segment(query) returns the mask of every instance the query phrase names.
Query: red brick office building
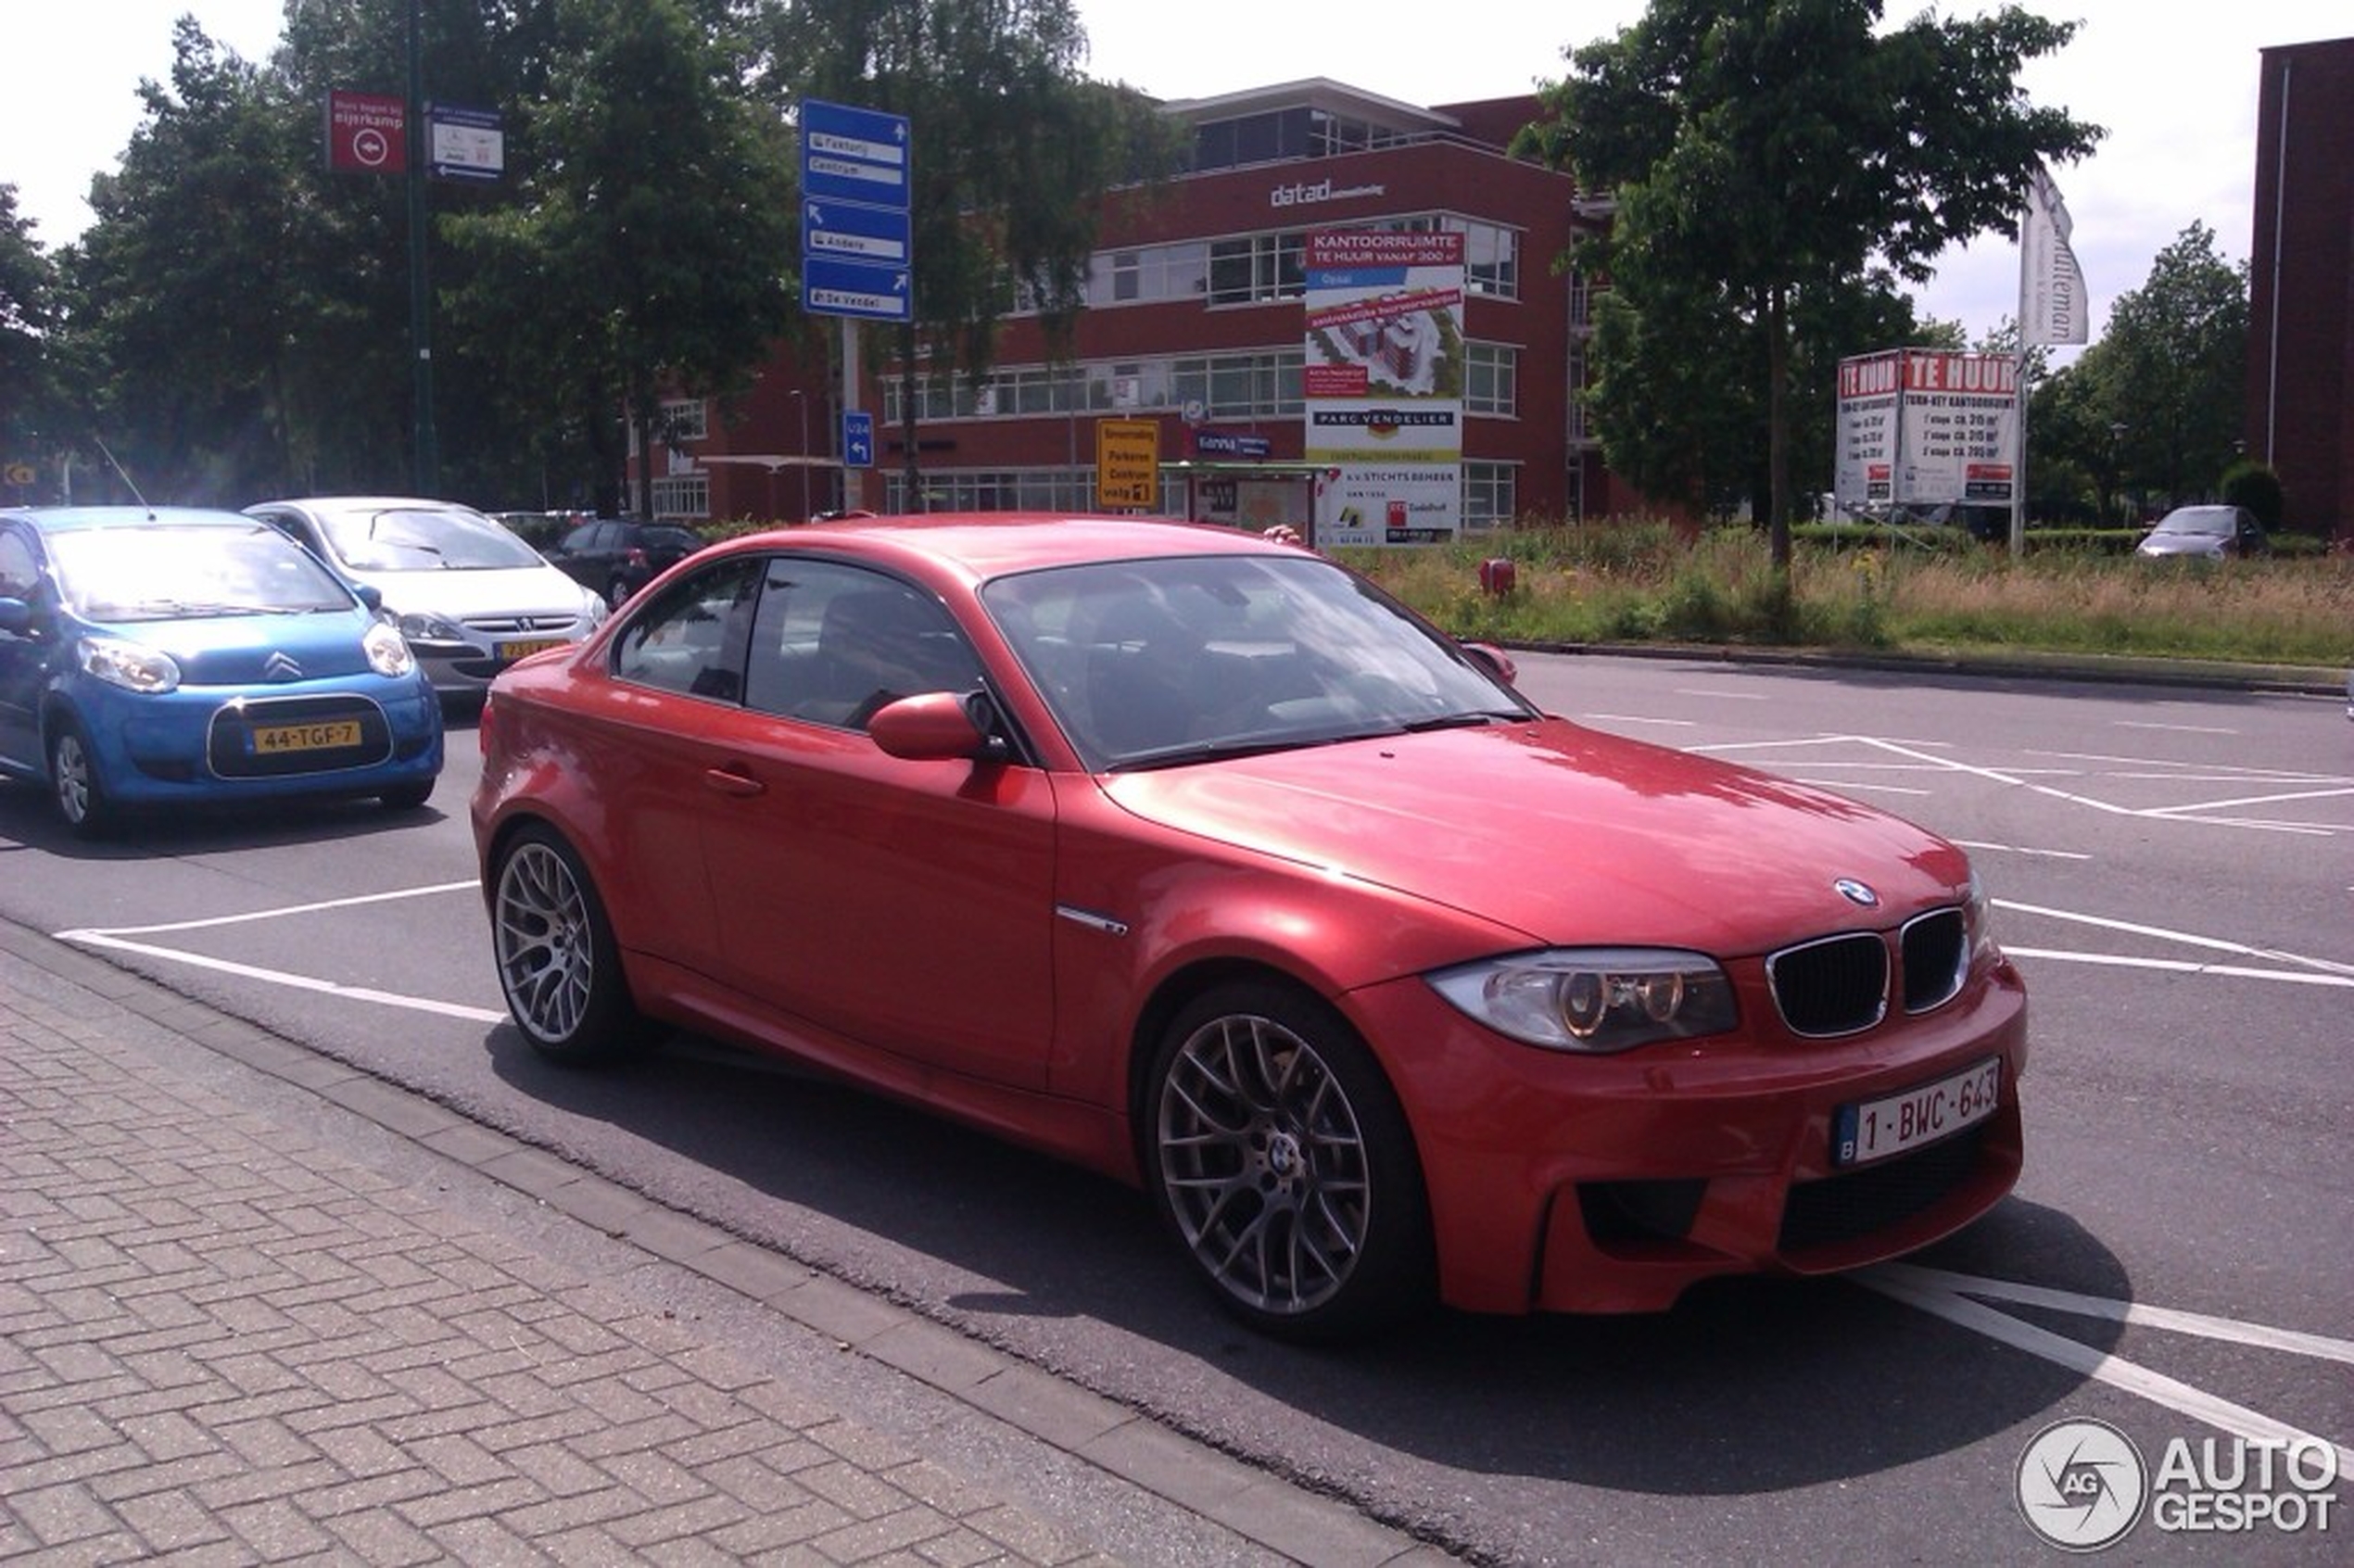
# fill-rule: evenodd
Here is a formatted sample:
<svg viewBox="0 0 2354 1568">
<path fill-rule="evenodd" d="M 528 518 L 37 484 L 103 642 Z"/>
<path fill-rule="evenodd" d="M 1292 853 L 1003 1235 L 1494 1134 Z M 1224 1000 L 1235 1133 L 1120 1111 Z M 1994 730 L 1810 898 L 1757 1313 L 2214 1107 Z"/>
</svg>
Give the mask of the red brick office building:
<svg viewBox="0 0 2354 1568">
<path fill-rule="evenodd" d="M 2262 49 L 2250 272 L 2250 322 L 2246 436 L 2248 454 L 2270 464 L 2282 479 L 2290 525 L 2332 533 L 2342 545 L 2354 545 L 2354 37 Z"/>
<path fill-rule="evenodd" d="M 1067 360 L 1054 359 L 1034 319 L 1010 319 L 986 385 L 924 386 L 918 394 L 918 494 L 906 485 L 898 377 L 864 378 L 853 404 L 874 418 L 874 468 L 854 475 L 858 503 L 874 510 L 1087 510 L 1095 506 L 1095 426 L 1107 419 L 1156 423 L 1161 468 L 1158 512 L 1247 524 L 1307 520 L 1310 471 L 1303 460 L 1304 239 L 1323 230 L 1452 231 L 1463 234 L 1462 518 L 1466 528 L 1520 517 L 1603 516 L 1639 504 L 1604 469 L 1574 394 L 1583 379 L 1587 291 L 1582 278 L 1555 269 L 1579 225 L 1571 179 L 1505 153 L 1517 130 L 1544 112 L 1534 95 L 1424 108 L 1321 79 L 1164 106 L 1194 129 L 1194 155 L 1186 173 L 1151 192 L 1119 192 L 1107 205 L 1083 311 Z M 655 511 L 685 519 L 795 517 L 842 503 L 837 373 L 779 354 L 749 397 L 729 407 L 686 399 L 669 409 L 677 445 L 655 450 Z M 897 329 L 864 322 L 866 337 Z"/>
</svg>

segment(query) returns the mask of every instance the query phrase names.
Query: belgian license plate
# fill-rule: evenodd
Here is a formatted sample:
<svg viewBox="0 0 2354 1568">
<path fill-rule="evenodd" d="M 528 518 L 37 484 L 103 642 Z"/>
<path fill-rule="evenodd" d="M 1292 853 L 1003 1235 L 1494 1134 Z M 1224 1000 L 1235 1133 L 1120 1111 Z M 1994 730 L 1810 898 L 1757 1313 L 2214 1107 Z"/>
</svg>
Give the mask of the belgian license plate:
<svg viewBox="0 0 2354 1568">
<path fill-rule="evenodd" d="M 502 663 L 510 663 L 550 649 L 565 646 L 569 639 L 548 639 L 507 640 L 497 643 L 494 651 L 496 658 Z"/>
<path fill-rule="evenodd" d="M 1833 1134 L 1834 1164 L 1854 1166 L 1879 1160 L 1941 1139 L 1993 1114 L 2001 1084 L 2001 1059 L 1992 1056 L 1945 1079 L 1874 1100 L 1841 1106 L 1835 1118 Z"/>
<path fill-rule="evenodd" d="M 336 749 L 360 745 L 362 728 L 357 720 L 308 724 L 257 726 L 252 732 L 253 751 L 258 754 L 272 754 Z"/>
</svg>

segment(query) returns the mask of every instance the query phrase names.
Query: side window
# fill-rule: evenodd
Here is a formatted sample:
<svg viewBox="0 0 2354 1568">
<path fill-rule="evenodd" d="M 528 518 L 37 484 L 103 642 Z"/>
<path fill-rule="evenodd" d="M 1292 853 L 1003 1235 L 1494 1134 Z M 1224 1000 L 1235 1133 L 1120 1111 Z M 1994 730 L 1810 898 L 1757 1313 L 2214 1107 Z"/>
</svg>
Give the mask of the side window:
<svg viewBox="0 0 2354 1568">
<path fill-rule="evenodd" d="M 892 577 L 838 563 L 778 556 L 770 562 L 753 639 L 746 702 L 762 712 L 837 727 L 863 729 L 874 712 L 897 698 L 935 691 L 969 692 L 981 684 L 981 664 L 964 636 L 937 599 Z"/>
<path fill-rule="evenodd" d="M 564 536 L 558 548 L 563 551 L 576 553 L 588 550 L 592 547 L 601 525 L 594 524 L 588 524 L 576 527 Z"/>
<path fill-rule="evenodd" d="M 40 580 L 38 562 L 29 540 L 19 529 L 0 527 L 0 597 L 31 600 Z"/>
<path fill-rule="evenodd" d="M 746 658 L 762 575 L 763 561 L 740 559 L 715 566 L 676 584 L 639 613 L 619 638 L 613 665 L 617 678 L 664 690 L 734 702 L 742 699 Z"/>
</svg>

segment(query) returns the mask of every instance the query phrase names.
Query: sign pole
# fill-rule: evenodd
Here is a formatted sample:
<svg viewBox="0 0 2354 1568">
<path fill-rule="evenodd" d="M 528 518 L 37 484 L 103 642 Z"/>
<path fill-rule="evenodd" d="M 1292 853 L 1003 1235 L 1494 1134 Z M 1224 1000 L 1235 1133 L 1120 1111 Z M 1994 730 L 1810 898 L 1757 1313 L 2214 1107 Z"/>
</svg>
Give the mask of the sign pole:
<svg viewBox="0 0 2354 1568">
<path fill-rule="evenodd" d="M 842 343 L 842 408 L 845 411 L 858 408 L 859 378 L 859 337 L 857 319 L 846 316 L 841 319 Z M 845 449 L 842 468 L 843 509 L 854 512 L 865 508 L 863 468 L 850 464 L 849 454 Z"/>
<path fill-rule="evenodd" d="M 437 453 L 433 411 L 433 386 L 430 341 L 430 299 L 427 267 L 425 166 L 427 161 L 423 98 L 423 74 L 420 12 L 423 0 L 411 0 L 408 19 L 406 134 L 408 141 L 406 177 L 411 332 L 413 364 L 413 471 L 416 494 L 431 498 L 438 493 Z"/>
</svg>

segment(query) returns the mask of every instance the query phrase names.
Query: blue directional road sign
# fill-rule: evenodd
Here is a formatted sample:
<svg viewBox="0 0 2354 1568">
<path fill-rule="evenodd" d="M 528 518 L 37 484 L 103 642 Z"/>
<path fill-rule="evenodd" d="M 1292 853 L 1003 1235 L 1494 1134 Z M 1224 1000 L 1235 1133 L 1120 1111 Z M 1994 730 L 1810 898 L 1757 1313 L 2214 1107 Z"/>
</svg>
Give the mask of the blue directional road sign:
<svg viewBox="0 0 2354 1568">
<path fill-rule="evenodd" d="M 870 412 L 860 411 L 845 411 L 842 416 L 843 462 L 846 466 L 855 468 L 872 468 L 874 462 L 873 417 Z"/>
<path fill-rule="evenodd" d="M 803 219 L 804 254 L 809 257 L 833 257 L 903 265 L 910 259 L 911 218 L 906 209 L 870 207 L 850 201 L 804 200 Z"/>
<path fill-rule="evenodd" d="M 810 256 L 803 263 L 803 306 L 812 313 L 899 322 L 912 320 L 912 286 L 909 270 L 904 265 L 880 265 Z"/>
<path fill-rule="evenodd" d="M 909 128 L 906 117 L 806 99 L 801 107 L 802 170 L 804 196 L 846 200 L 904 210 L 909 209 Z"/>
<path fill-rule="evenodd" d="M 801 106 L 803 308 L 810 313 L 896 322 L 912 320 L 909 125 L 905 116 L 805 99 Z"/>
</svg>

